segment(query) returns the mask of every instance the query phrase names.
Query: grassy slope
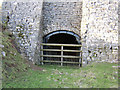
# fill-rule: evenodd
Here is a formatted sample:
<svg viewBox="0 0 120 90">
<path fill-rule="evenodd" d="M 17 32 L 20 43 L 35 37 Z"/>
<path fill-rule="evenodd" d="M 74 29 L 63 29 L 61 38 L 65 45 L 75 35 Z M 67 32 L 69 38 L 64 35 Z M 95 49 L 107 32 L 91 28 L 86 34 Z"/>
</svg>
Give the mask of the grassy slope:
<svg viewBox="0 0 120 90">
<path fill-rule="evenodd" d="M 17 50 L 13 42 L 14 42 L 14 36 L 9 32 L 6 30 L 4 30 L 3 33 L 0 33 L 1 34 L 0 36 L 2 36 L 2 45 L 4 45 L 4 48 L 3 46 L 2 51 L 4 51 L 6 55 L 7 56 L 2 56 L 2 66 L 3 72 L 2 70 L 3 74 L 2 76 L 3 78 L 3 87 L 4 85 L 4 84 L 11 80 L 15 79 L 15 78 L 19 77 L 21 72 L 26 72 L 28 68 L 28 66 L 29 65 L 25 64 L 25 60 L 24 59 Z"/>
<path fill-rule="evenodd" d="M 44 65 L 39 67 L 43 68 L 45 69 L 41 72 L 42 71 L 34 71 L 29 69 L 28 71 L 29 72 L 25 74 L 24 73 L 22 77 L 18 78 L 13 81 L 7 83 L 5 86 L 6 87 L 22 88 L 117 88 L 118 86 L 118 72 L 117 68 L 113 68 L 112 66 L 117 66 L 117 64 L 103 63 L 94 63 L 85 67 L 80 68 L 76 67 L 65 66 L 61 67 L 62 66 Z"/>
<path fill-rule="evenodd" d="M 38 66 L 45 69 L 42 71 L 37 70 L 37 71 L 30 69 L 28 69 L 28 65 L 24 63 L 26 62 L 18 52 L 15 47 L 15 46 L 12 42 L 14 41 L 14 37 L 7 31 L 4 31 L 3 34 L 1 33 L 3 42 L 2 43 L 4 46 L 3 50 L 6 54 L 6 56 L 2 58 L 3 66 L 3 87 L 6 88 L 14 87 L 15 88 L 62 88 L 92 88 L 90 87 L 97 88 L 113 88 L 118 87 L 118 72 L 117 68 L 113 68 L 112 66 L 117 66 L 117 64 L 103 63 L 94 63 L 85 67 L 80 68 L 76 67 L 62 66 L 64 67 L 48 65 Z"/>
</svg>

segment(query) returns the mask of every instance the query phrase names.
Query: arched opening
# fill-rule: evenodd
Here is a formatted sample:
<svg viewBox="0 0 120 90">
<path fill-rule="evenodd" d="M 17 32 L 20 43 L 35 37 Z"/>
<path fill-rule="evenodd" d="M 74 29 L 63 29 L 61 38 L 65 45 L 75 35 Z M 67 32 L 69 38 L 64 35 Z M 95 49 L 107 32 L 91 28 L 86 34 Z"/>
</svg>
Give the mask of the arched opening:
<svg viewBox="0 0 120 90">
<path fill-rule="evenodd" d="M 66 44 L 78 44 L 78 43 L 75 37 L 69 34 L 64 33 L 61 33 L 53 35 L 49 38 L 48 43 L 53 43 Z"/>
<path fill-rule="evenodd" d="M 46 35 L 43 37 L 43 42 L 46 43 L 50 43 L 48 42 L 52 43 L 56 43 L 67 44 L 81 44 L 80 39 L 81 39 L 80 36 L 70 31 L 60 30 L 62 31 L 56 31 Z M 71 41 L 72 39 L 72 43 Z"/>
<path fill-rule="evenodd" d="M 81 48 L 82 47 L 75 47 L 74 45 L 77 45 L 75 44 L 79 45 L 81 44 L 80 41 L 80 37 L 76 34 L 72 32 L 68 31 L 55 31 L 57 32 L 53 32 L 43 37 L 43 43 L 54 44 L 61 44 L 59 45 L 65 44 L 63 45 L 67 44 L 68 46 L 66 46 L 62 47 L 64 48 L 62 49 L 66 51 L 62 52 L 64 57 L 64 55 L 67 56 L 80 56 L 80 52 L 79 51 Z M 55 50 L 57 51 L 44 51 L 43 54 L 46 55 L 61 55 L 61 51 L 58 51 L 62 48 L 59 46 L 55 46 L 56 45 L 52 46 L 43 46 L 43 49 Z M 74 62 L 79 62 L 79 58 L 71 58 L 67 57 L 69 58 L 65 57 L 67 58 L 63 58 L 63 61 Z M 52 60 L 59 61 L 62 59 L 59 57 L 45 57 L 42 59 L 47 60 Z M 63 63 L 63 65 L 77 65 L 79 64 L 71 63 Z M 44 64 L 61 64 L 59 63 L 55 63 L 57 62 L 53 63 L 49 63 L 47 62 Z M 79 50 L 77 51 L 79 52 L 74 51 L 76 52 L 72 52 L 72 50 Z M 71 45 L 73 46 L 70 46 L 69 45 L 69 43 Z"/>
</svg>

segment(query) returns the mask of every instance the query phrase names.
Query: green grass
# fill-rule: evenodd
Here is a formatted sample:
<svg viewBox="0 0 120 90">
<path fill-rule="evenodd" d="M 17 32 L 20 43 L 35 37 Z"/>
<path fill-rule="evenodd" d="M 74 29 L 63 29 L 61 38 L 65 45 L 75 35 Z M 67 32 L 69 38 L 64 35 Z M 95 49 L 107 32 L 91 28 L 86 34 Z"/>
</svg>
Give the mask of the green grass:
<svg viewBox="0 0 120 90">
<path fill-rule="evenodd" d="M 0 43 L 4 46 L 1 50 L 0 48 L 0 52 L 5 52 L 5 56 L 2 55 L 2 75 L 3 81 L 2 79 L 3 84 L 18 77 L 19 77 L 20 73 L 26 72 L 28 68 L 28 66 L 25 62 L 25 60 L 18 52 L 14 44 L 15 38 L 9 31 L 5 30 L 4 29 L 2 33 L 0 33 L 0 35 L 2 39 L 2 43 Z"/>
<path fill-rule="evenodd" d="M 6 30 L 4 30 L 2 34 L 1 32 L 0 35 L 2 39 L 2 45 L 4 45 L 4 46 L 0 52 L 3 51 L 6 53 L 6 56 L 3 56 L 2 59 L 2 71 L 3 83 L 2 81 L 3 88 L 117 88 L 118 86 L 118 72 L 117 68 L 113 68 L 112 66 L 118 66 L 117 64 L 105 63 L 93 63 L 90 65 L 85 66 L 87 67 L 80 67 L 82 68 L 70 66 L 64 66 L 50 65 L 46 65 L 40 66 L 38 67 L 43 68 L 43 71 L 38 71 L 33 70 L 28 67 L 28 64 L 25 63 L 25 60 L 18 52 L 13 42 L 14 42 L 15 37 Z"/>
<path fill-rule="evenodd" d="M 29 69 L 27 73 L 21 73 L 22 76 L 6 83 L 5 82 L 3 87 L 10 88 L 10 87 L 17 88 L 117 88 L 118 86 L 118 74 L 115 72 L 118 72 L 117 68 L 113 68 L 112 66 L 117 66 L 117 64 L 105 63 L 94 63 L 85 67 L 80 68 L 76 67 L 64 66 L 48 65 L 38 66 L 44 69 L 43 71 L 36 71 Z"/>
</svg>

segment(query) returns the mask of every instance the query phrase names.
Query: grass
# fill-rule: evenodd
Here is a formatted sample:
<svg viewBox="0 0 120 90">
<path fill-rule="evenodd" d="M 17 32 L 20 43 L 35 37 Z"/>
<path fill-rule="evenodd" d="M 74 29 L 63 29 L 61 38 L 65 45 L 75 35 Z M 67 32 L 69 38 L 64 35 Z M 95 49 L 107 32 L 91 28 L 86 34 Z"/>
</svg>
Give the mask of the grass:
<svg viewBox="0 0 120 90">
<path fill-rule="evenodd" d="M 16 48 L 14 42 L 15 37 L 6 30 L 4 30 L 2 34 L 1 32 L 0 35 L 2 39 L 2 45 L 4 45 L 4 46 L 0 52 L 5 52 L 5 56 L 2 56 L 2 78 L 3 76 L 2 84 L 3 88 L 117 88 L 118 86 L 118 69 L 116 68 L 111 67 L 114 66 L 118 66 L 118 64 L 110 63 L 93 63 L 82 68 L 70 66 L 65 66 L 49 65 L 37 66 L 44 69 L 42 70 L 44 71 L 34 70 L 28 67 L 29 65 L 25 63 L 25 60 L 20 54 Z"/>
<path fill-rule="evenodd" d="M 48 65 L 38 66 L 44 69 L 43 71 L 36 71 L 29 69 L 27 73 L 22 73 L 20 77 L 6 83 L 5 82 L 3 87 L 10 88 L 117 88 L 118 86 L 118 72 L 117 68 L 113 68 L 112 66 L 117 66 L 117 64 L 105 63 L 94 63 L 85 67 L 80 68 L 76 67 L 64 66 Z"/>
<path fill-rule="evenodd" d="M 2 79 L 3 84 L 16 78 L 18 78 L 21 73 L 26 72 L 29 67 L 25 62 L 25 60 L 20 54 L 16 48 L 15 45 L 14 40 L 15 42 L 15 37 L 7 30 L 3 30 L 2 33 L 0 31 L 1 40 L 2 38 L 2 43 L 0 43 L 3 47 L 2 48 L 1 50 L 0 48 L 0 52 L 4 52 L 5 53 L 5 57 L 3 54 L 2 57 L 2 77 L 3 81 Z"/>
</svg>

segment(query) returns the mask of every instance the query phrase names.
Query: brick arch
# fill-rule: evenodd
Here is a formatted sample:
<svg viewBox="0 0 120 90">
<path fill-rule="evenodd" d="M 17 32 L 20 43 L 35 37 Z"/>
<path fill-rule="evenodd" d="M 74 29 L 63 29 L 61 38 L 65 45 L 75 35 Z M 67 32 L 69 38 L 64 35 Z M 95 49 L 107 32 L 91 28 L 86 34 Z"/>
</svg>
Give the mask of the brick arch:
<svg viewBox="0 0 120 90">
<path fill-rule="evenodd" d="M 49 39 L 51 36 L 59 34 L 65 34 L 70 35 L 76 38 L 76 42 L 77 40 L 78 44 L 81 44 L 80 39 L 81 41 L 81 37 L 77 34 L 71 31 L 63 30 L 57 30 L 59 31 L 54 31 L 47 34 L 43 36 L 43 42 L 46 43 Z"/>
<path fill-rule="evenodd" d="M 49 29 L 43 31 L 43 36 L 45 36 L 51 33 L 59 31 L 65 31 L 72 32 L 76 34 L 80 37 L 81 37 L 81 31 L 82 30 L 71 27 L 69 28 L 70 27 L 58 28 L 58 26 L 56 31 L 56 27 L 54 28 L 51 29 L 53 30 Z"/>
</svg>

